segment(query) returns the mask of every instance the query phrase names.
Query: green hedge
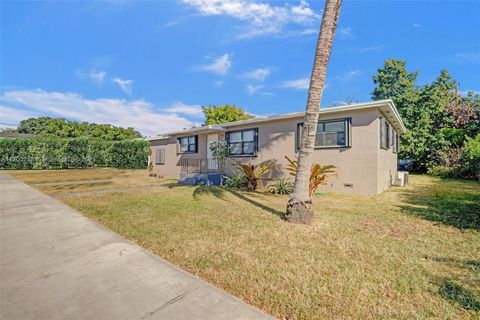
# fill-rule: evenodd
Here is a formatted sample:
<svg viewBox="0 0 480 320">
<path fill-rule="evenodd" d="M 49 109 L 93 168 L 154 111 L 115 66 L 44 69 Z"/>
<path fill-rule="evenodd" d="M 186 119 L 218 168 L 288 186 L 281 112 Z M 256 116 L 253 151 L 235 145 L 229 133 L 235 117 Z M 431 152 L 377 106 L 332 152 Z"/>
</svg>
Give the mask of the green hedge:
<svg viewBox="0 0 480 320">
<path fill-rule="evenodd" d="M 84 137 L 70 139 L 48 138 L 36 138 L 32 139 L 14 138 L 0 138 L 0 168 L 7 169 L 56 169 L 77 168 L 100 167 L 113 167 L 127 169 L 141 169 L 147 167 L 149 149 L 149 145 L 147 141 L 137 140 L 128 140 L 116 142 Z"/>
</svg>

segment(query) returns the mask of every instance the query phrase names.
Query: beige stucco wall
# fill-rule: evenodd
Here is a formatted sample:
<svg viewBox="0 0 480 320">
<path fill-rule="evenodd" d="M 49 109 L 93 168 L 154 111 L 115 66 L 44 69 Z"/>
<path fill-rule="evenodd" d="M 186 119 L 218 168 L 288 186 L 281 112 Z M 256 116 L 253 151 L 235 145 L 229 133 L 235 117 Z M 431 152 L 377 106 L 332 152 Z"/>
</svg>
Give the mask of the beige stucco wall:
<svg viewBox="0 0 480 320">
<path fill-rule="evenodd" d="M 177 138 L 185 136 L 192 136 L 191 135 L 180 135 L 174 138 L 151 141 L 151 151 L 150 160 L 154 165 L 154 172 L 168 178 L 179 178 L 181 169 L 180 164 L 181 159 L 190 159 L 207 158 L 207 139 L 205 134 L 198 134 L 198 153 L 178 153 Z M 161 148 L 165 149 L 165 165 L 156 165 L 156 150 Z"/>
<path fill-rule="evenodd" d="M 395 147 L 391 146 L 387 149 L 380 148 L 380 139 L 377 139 L 378 148 L 377 157 L 377 167 L 378 165 L 377 174 L 377 193 L 380 193 L 389 188 L 397 174 L 397 154 L 393 152 Z M 380 120 L 377 120 L 377 130 L 380 131 Z"/>
<path fill-rule="evenodd" d="M 386 189 L 390 184 L 390 175 L 396 174 L 397 164 L 397 157 L 391 149 L 387 150 L 380 149 L 380 143 L 379 139 L 381 113 L 377 109 L 359 110 L 320 116 L 319 120 L 323 120 L 352 117 L 351 138 L 351 148 L 315 149 L 314 154 L 314 161 L 323 165 L 332 164 L 337 167 L 338 175 L 330 179 L 329 183 L 321 188 L 321 191 L 343 193 L 371 195 L 379 193 Z M 299 118 L 236 126 L 226 127 L 226 131 L 253 128 L 258 128 L 258 153 L 256 157 L 236 157 L 231 160 L 249 161 L 257 163 L 276 158 L 277 169 L 273 172 L 272 177 L 278 177 L 286 174 L 284 169 L 287 164 L 285 157 L 296 158 L 296 129 L 298 123 L 303 122 L 303 118 Z M 156 172 L 163 174 L 167 177 L 178 178 L 180 171 L 178 164 L 182 157 L 197 158 L 206 158 L 206 134 L 199 134 L 199 154 L 177 154 L 177 139 L 160 140 L 152 142 L 152 160 L 154 164 L 155 149 L 161 147 L 165 148 L 165 166 L 154 166 Z M 219 139 L 223 139 L 222 133 Z"/>
</svg>

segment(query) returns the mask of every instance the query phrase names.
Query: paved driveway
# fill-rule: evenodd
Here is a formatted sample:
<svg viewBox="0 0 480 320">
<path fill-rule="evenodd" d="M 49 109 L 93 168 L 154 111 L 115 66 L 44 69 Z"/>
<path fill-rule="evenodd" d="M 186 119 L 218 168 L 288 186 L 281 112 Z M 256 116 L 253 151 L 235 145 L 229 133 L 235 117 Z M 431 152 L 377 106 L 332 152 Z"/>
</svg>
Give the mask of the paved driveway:
<svg viewBox="0 0 480 320">
<path fill-rule="evenodd" d="M 129 319 L 273 319 L 267 315 L 253 308 L 230 295 L 187 273 L 105 228 L 84 217 L 72 209 L 15 179 L 0 172 L 0 291 L 0 318 L 6 320 L 53 319 Z"/>
</svg>

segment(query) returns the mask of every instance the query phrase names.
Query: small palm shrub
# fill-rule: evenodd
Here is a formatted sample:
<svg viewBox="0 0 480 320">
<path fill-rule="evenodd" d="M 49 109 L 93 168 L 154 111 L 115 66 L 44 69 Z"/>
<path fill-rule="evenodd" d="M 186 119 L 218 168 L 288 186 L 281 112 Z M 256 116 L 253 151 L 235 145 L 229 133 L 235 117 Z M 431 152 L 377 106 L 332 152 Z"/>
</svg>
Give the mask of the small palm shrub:
<svg viewBox="0 0 480 320">
<path fill-rule="evenodd" d="M 245 178 L 243 174 L 239 173 L 233 176 L 224 176 L 225 180 L 225 185 L 230 188 L 244 188 L 245 186 Z"/>
<path fill-rule="evenodd" d="M 249 191 L 254 191 L 257 189 L 259 181 L 266 181 L 273 180 L 265 176 L 272 171 L 274 167 L 275 160 L 270 160 L 261 163 L 257 165 L 240 162 L 237 163 L 237 168 L 239 168 L 245 179 L 245 188 Z"/>
<path fill-rule="evenodd" d="M 310 177 L 309 182 L 309 195 L 311 198 L 320 187 L 322 185 L 327 183 L 330 177 L 336 174 L 335 169 L 337 168 L 332 165 L 328 165 L 322 166 L 317 163 L 312 165 Z M 285 157 L 289 163 L 286 169 L 291 176 L 296 176 L 298 164 L 298 160 L 292 160 L 285 156 Z"/>
<path fill-rule="evenodd" d="M 270 185 L 268 189 L 271 193 L 276 194 L 289 194 L 292 192 L 293 188 L 293 183 L 289 180 L 285 178 L 281 178 L 276 180 L 274 184 Z"/>
</svg>

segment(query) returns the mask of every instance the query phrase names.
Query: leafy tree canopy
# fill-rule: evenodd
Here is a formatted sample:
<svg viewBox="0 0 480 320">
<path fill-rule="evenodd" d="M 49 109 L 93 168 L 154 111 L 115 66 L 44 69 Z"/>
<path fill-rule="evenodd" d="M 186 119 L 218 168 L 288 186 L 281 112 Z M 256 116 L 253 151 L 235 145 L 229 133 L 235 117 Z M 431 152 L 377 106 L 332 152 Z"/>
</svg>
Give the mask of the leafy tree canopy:
<svg viewBox="0 0 480 320">
<path fill-rule="evenodd" d="M 203 106 L 202 110 L 206 118 L 205 123 L 207 125 L 215 124 L 224 123 L 242 120 L 247 120 L 255 117 L 246 113 L 244 109 L 235 105 L 220 105 L 218 106 L 210 105 L 208 106 Z"/>
<path fill-rule="evenodd" d="M 128 128 L 116 127 L 109 124 L 99 124 L 84 122 L 69 121 L 62 118 L 40 117 L 38 118 L 32 118 L 21 121 L 17 131 L 20 133 L 24 133 L 63 138 L 90 137 L 99 138 L 110 141 L 118 141 L 142 137 L 139 132 L 130 127 Z"/>
<path fill-rule="evenodd" d="M 392 99 L 401 115 L 408 133 L 401 135 L 400 158 L 414 160 L 412 170 L 424 172 L 433 166 L 441 164 L 447 154 L 451 153 L 451 149 L 460 147 L 464 142 L 466 137 L 474 137 L 480 133 L 480 95 L 472 93 L 463 96 L 458 93 L 458 84 L 446 70 L 441 70 L 440 74 L 433 82 L 420 86 L 416 83 L 418 72 L 411 72 L 406 69 L 406 61 L 390 59 L 385 61 L 384 66 L 378 69 L 373 81 L 376 86 L 372 93 L 372 100 Z"/>
</svg>

